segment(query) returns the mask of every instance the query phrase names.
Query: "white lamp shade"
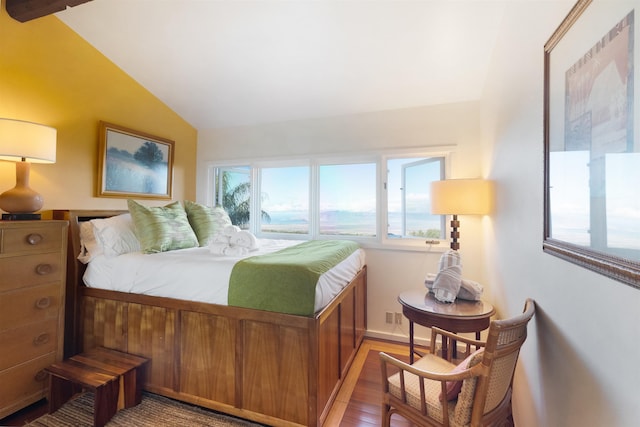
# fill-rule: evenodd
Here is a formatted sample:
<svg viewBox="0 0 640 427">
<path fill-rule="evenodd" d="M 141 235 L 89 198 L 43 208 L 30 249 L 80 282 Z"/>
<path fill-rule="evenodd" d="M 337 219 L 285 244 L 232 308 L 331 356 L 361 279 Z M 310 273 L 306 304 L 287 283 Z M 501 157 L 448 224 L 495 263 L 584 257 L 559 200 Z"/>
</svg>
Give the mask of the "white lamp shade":
<svg viewBox="0 0 640 427">
<path fill-rule="evenodd" d="M 56 159 L 56 140 L 57 132 L 55 128 L 31 122 L 10 119 L 0 118 L 0 160 L 16 161 L 20 161 L 24 158 L 26 162 L 37 163 L 55 163 Z"/>
<path fill-rule="evenodd" d="M 450 180 L 435 181 L 431 183 L 431 213 L 442 215 L 462 215 L 469 214 L 482 215 L 491 213 L 493 208 L 494 192 L 494 188 L 493 181 L 478 179 L 454 179 Z"/>
</svg>

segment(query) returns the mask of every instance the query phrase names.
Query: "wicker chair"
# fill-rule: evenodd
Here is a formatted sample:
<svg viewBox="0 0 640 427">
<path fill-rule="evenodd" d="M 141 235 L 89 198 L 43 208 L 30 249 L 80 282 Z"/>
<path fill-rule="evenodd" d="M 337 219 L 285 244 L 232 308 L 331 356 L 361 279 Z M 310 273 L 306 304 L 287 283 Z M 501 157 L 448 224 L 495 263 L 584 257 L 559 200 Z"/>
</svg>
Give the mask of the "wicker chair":
<svg viewBox="0 0 640 427">
<path fill-rule="evenodd" d="M 492 321 L 489 328 L 487 341 L 483 342 L 470 339 L 433 327 L 431 337 L 431 351 L 410 366 L 384 353 L 380 353 L 383 383 L 382 426 L 389 427 L 392 413 L 396 413 L 420 426 L 473 426 L 512 426 L 511 409 L 512 382 L 520 349 L 526 338 L 528 321 L 534 316 L 535 305 L 533 300 L 527 299 L 523 313 L 510 319 Z M 438 336 L 465 344 L 468 357 L 457 367 L 451 361 L 451 352 L 442 358 L 436 355 L 436 340 Z M 447 399 L 447 381 L 450 386 L 462 380 L 462 387 L 457 398 Z M 471 353 L 475 345 L 476 351 Z"/>
</svg>

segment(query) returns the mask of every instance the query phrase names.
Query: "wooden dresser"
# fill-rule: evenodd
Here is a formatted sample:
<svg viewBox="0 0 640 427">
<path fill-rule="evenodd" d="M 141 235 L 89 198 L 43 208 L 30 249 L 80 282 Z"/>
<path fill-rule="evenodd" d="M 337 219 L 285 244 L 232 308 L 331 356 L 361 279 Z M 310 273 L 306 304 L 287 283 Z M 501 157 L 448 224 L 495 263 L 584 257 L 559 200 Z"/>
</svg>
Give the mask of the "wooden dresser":
<svg viewBox="0 0 640 427">
<path fill-rule="evenodd" d="M 64 295 L 66 268 L 68 223 L 64 221 L 0 221 L 0 419 L 47 396 L 48 376 L 43 369 L 54 362 L 62 360 L 64 333 Z"/>
</svg>

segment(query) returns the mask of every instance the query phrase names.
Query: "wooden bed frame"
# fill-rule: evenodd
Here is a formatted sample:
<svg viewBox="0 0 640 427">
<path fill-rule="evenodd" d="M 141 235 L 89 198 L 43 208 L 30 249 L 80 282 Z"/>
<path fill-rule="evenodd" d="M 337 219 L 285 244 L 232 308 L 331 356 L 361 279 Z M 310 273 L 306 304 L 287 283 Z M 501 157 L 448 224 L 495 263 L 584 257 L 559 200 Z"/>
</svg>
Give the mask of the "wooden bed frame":
<svg viewBox="0 0 640 427">
<path fill-rule="evenodd" d="M 313 317 L 307 317 L 234 307 L 87 288 L 82 281 L 85 266 L 75 259 L 80 250 L 79 224 L 84 221 L 116 215 L 124 211 L 60 210 L 52 212 L 54 219 L 67 219 L 70 223 L 68 277 L 66 302 L 65 351 L 66 356 L 97 346 L 103 346 L 150 358 L 144 387 L 147 391 L 273 426 L 321 426 L 326 418 L 339 389 L 363 339 L 366 328 L 366 266 L 362 269 L 348 286 L 325 308 Z"/>
</svg>

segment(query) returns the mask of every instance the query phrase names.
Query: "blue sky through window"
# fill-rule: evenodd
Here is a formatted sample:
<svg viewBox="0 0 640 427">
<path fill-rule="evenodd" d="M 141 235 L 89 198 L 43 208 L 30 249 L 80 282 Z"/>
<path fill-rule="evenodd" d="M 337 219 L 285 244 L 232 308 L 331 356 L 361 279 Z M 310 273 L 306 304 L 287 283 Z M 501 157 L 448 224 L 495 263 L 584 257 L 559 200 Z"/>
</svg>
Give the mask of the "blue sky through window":
<svg viewBox="0 0 640 427">
<path fill-rule="evenodd" d="M 270 217 L 261 216 L 258 222 L 258 231 L 265 232 L 306 234 L 343 235 L 374 237 L 380 234 L 395 237 L 421 237 L 424 232 L 435 229 L 438 236 L 441 229 L 440 216 L 430 214 L 429 185 L 431 181 L 440 179 L 444 166 L 444 158 L 423 156 L 388 159 L 381 158 L 367 162 L 333 163 L 282 164 L 271 166 L 239 166 L 221 167 L 228 175 L 229 191 L 242 182 L 249 182 L 252 178 L 251 170 L 256 170 L 258 179 L 254 184 L 260 198 L 251 205 Z M 387 218 L 380 214 L 388 196 Z M 377 175 L 381 164 L 389 173 L 381 177 Z"/>
</svg>

